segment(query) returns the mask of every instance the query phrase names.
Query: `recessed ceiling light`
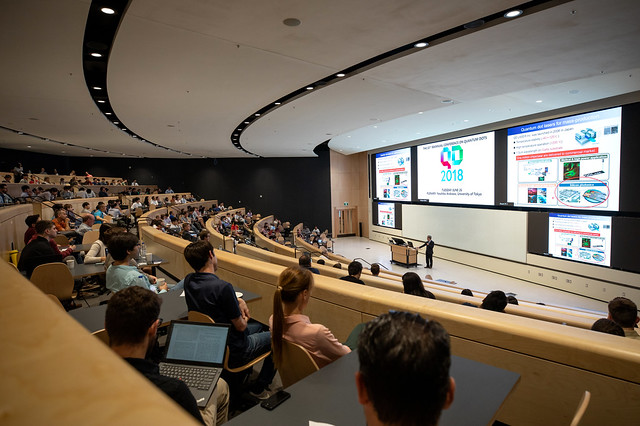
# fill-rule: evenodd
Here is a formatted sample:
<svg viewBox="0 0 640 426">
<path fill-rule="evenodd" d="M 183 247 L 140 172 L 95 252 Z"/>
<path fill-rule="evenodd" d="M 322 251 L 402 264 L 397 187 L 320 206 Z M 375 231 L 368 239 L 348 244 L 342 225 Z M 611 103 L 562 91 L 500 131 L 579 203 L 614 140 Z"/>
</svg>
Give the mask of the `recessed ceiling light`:
<svg viewBox="0 0 640 426">
<path fill-rule="evenodd" d="M 17 133 L 18 135 L 22 135 L 25 133 L 21 131 L 18 131 Z"/>
<path fill-rule="evenodd" d="M 100 57 L 102 57 L 102 54 L 94 52 L 95 53 L 91 53 L 91 56 L 99 58 Z"/>
<path fill-rule="evenodd" d="M 345 77 L 345 74 L 343 73 L 339 73 L 335 75 L 340 78 Z"/>
<path fill-rule="evenodd" d="M 105 103 L 105 101 L 103 100 L 99 100 L 96 102 L 101 103 Z"/>
<path fill-rule="evenodd" d="M 375 125 L 372 127 L 377 129 L 379 127 Z"/>
<path fill-rule="evenodd" d="M 424 113 L 421 111 L 417 113 L 420 115 Z"/>
<path fill-rule="evenodd" d="M 133 138 L 137 138 L 137 135 L 132 135 Z"/>
<path fill-rule="evenodd" d="M 260 113 L 256 113 L 254 114 L 256 117 L 260 116 Z"/>
<path fill-rule="evenodd" d="M 534 102 L 538 103 L 542 103 L 544 101 L 540 100 L 537 100 Z"/>
<path fill-rule="evenodd" d="M 350 134 L 348 137 L 347 135 L 347 138 L 351 138 Z"/>
<path fill-rule="evenodd" d="M 453 100 L 449 99 L 445 99 L 441 100 L 441 103 L 445 104 L 449 104 L 453 103 Z"/>
<path fill-rule="evenodd" d="M 312 90 L 315 88 L 313 86 L 310 86 L 306 87 L 306 90 Z"/>
<path fill-rule="evenodd" d="M 242 131 L 242 128 L 239 128 L 236 130 L 241 131 Z"/>
<path fill-rule="evenodd" d="M 119 122 L 117 121 L 112 122 L 115 124 L 119 124 Z"/>
<path fill-rule="evenodd" d="M 281 102 L 276 102 L 274 103 L 277 107 L 277 105 L 281 105 Z"/>
<path fill-rule="evenodd" d="M 521 10 L 512 10 L 504 14 L 504 17 L 507 18 L 514 18 L 519 16 L 524 12 Z"/>
<path fill-rule="evenodd" d="M 470 121 L 467 119 L 466 119 L 462 121 L 466 122 L 465 123 Z"/>
<path fill-rule="evenodd" d="M 414 47 L 419 48 L 423 48 L 428 46 L 428 43 L 426 42 L 419 42 L 415 44 L 414 43 Z"/>
<path fill-rule="evenodd" d="M 101 11 L 102 12 L 109 15 L 115 14 L 115 10 L 112 9 L 107 7 L 104 7 L 100 9 Z"/>
<path fill-rule="evenodd" d="M 93 89 L 96 90 L 102 90 L 102 88 L 98 86 L 93 86 Z"/>
<path fill-rule="evenodd" d="M 27 148 L 31 148 L 32 146 L 31 145 L 27 145 Z"/>
<path fill-rule="evenodd" d="M 250 122 L 248 121 L 243 122 L 246 124 L 250 124 Z"/>
<path fill-rule="evenodd" d="M 61 153 L 66 153 L 66 151 L 61 151 Z"/>
<path fill-rule="evenodd" d="M 112 115 L 112 113 L 110 112 L 106 112 L 105 115 Z"/>
</svg>

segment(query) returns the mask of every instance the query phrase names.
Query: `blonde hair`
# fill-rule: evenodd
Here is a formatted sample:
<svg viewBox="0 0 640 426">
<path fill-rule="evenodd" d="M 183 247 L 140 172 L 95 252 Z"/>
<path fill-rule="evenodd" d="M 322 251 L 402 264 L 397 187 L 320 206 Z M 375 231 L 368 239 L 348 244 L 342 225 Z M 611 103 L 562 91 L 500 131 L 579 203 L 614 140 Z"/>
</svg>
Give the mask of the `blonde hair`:
<svg viewBox="0 0 640 426">
<path fill-rule="evenodd" d="M 313 285 L 313 274 L 307 269 L 297 266 L 286 268 L 279 276 L 275 293 L 273 299 L 273 310 L 272 331 L 271 329 L 273 357 L 276 367 L 279 369 L 282 361 L 282 344 L 284 329 L 284 314 L 283 303 L 293 303 L 301 292 L 305 290 L 310 290 Z"/>
</svg>

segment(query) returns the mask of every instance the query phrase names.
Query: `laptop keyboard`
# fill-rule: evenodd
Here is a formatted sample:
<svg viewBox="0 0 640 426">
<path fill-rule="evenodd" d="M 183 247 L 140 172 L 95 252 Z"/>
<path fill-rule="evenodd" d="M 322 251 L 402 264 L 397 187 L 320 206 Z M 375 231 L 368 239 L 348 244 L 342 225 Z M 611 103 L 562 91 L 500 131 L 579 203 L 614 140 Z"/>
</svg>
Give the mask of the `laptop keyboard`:
<svg viewBox="0 0 640 426">
<path fill-rule="evenodd" d="M 160 374 L 181 380 L 191 388 L 202 390 L 208 390 L 220 369 L 203 369 L 200 367 L 193 367 L 161 364 L 160 367 Z"/>
</svg>

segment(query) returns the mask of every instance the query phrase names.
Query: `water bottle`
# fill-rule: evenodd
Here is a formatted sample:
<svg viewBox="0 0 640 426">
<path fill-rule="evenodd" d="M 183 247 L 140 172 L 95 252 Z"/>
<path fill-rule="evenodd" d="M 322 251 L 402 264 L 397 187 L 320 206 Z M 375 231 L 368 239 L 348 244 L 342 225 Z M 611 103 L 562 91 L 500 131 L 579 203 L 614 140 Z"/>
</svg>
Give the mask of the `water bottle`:
<svg viewBox="0 0 640 426">
<path fill-rule="evenodd" d="M 139 256 L 142 260 L 146 260 L 146 247 L 144 241 L 141 244 Z"/>
</svg>

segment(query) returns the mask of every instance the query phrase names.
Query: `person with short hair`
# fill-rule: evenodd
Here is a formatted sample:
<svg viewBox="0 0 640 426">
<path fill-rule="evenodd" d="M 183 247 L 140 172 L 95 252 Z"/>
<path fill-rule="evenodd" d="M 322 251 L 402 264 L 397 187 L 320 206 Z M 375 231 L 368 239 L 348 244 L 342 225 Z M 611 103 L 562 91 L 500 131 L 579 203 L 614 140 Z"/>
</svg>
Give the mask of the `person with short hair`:
<svg viewBox="0 0 640 426">
<path fill-rule="evenodd" d="M 304 254 L 298 259 L 299 262 L 299 266 L 309 270 L 310 271 L 315 274 L 320 274 L 319 270 L 311 265 L 311 258 L 308 254 Z"/>
<path fill-rule="evenodd" d="M 519 303 L 516 297 L 512 295 L 508 295 L 510 296 L 507 296 L 507 303 L 510 304 L 519 305 Z"/>
<path fill-rule="evenodd" d="M 363 268 L 361 263 L 357 261 L 352 261 L 348 266 L 348 276 L 342 277 L 339 279 L 341 280 L 364 285 L 366 283 L 360 279 L 362 270 Z"/>
<path fill-rule="evenodd" d="M 406 272 L 402 277 L 404 293 L 432 299 L 436 299 L 432 292 L 425 289 L 421 279 L 417 273 L 413 272 Z"/>
<path fill-rule="evenodd" d="M 84 236 L 84 234 L 88 231 L 92 230 L 92 227 L 94 223 L 94 219 L 93 215 L 89 214 L 88 214 L 84 216 L 83 215 L 81 224 L 76 230 L 76 231 L 80 236 Z"/>
<path fill-rule="evenodd" d="M 473 292 L 469 289 L 463 289 L 461 293 L 462 295 L 471 296 L 473 297 Z"/>
<path fill-rule="evenodd" d="M 271 349 L 271 333 L 265 330 L 262 324 L 250 320 L 250 313 L 245 301 L 237 297 L 233 286 L 216 275 L 218 262 L 211 244 L 207 241 L 198 241 L 188 245 L 184 250 L 184 257 L 195 272 L 187 275 L 184 280 L 184 287 L 186 303 L 189 311 L 197 311 L 210 316 L 215 322 L 231 324 L 228 343 L 229 349 L 229 363 L 231 367 L 237 367 L 246 363 Z M 267 399 L 270 395 L 268 387 L 275 375 L 275 370 L 272 357 L 268 356 L 264 361 L 262 368 L 256 381 L 250 389 L 250 393 L 258 399 Z"/>
<path fill-rule="evenodd" d="M 637 305 L 629 299 L 624 297 L 616 297 L 609 302 L 608 307 L 609 314 L 608 318 L 620 326 L 624 330 L 625 337 L 635 339 L 640 339 L 640 335 L 636 332 L 635 328 L 640 320 L 638 314 Z"/>
<path fill-rule="evenodd" d="M 601 318 L 594 322 L 591 328 L 591 330 L 604 333 L 609 334 L 625 337 L 625 333 L 623 329 L 617 324 L 613 321 L 609 319 L 605 318 Z"/>
<path fill-rule="evenodd" d="M 105 213 L 106 207 L 104 202 L 100 201 L 97 205 L 95 211 L 91 213 L 94 215 L 95 221 L 95 222 L 100 224 L 104 223 L 105 219 Z"/>
<path fill-rule="evenodd" d="M 312 324 L 308 316 L 304 315 L 303 312 L 309 302 L 313 286 L 313 274 L 306 268 L 300 266 L 286 268 L 279 276 L 273 299 L 273 314 L 269 320 L 272 331 L 272 347 L 276 366 L 282 366 L 282 355 L 283 339 L 301 345 L 307 350 L 320 369 L 346 354 L 351 352 L 350 348 L 340 343 L 334 336 L 328 328 L 320 324 Z"/>
<path fill-rule="evenodd" d="M 21 191 L 20 198 L 28 199 L 32 199 L 32 192 L 29 186 L 28 185 L 24 185 L 21 187 Z"/>
<path fill-rule="evenodd" d="M 490 292 L 484 299 L 480 307 L 482 309 L 489 310 L 497 312 L 503 312 L 508 303 L 506 294 L 502 291 L 499 290 Z"/>
<path fill-rule="evenodd" d="M 137 236 L 127 232 L 119 232 L 109 237 L 107 243 L 108 250 L 114 261 L 112 265 L 107 269 L 106 276 L 106 287 L 114 293 L 130 286 L 138 286 L 155 292 L 153 293 L 165 292 L 169 289 L 166 283 L 157 287 L 149 281 L 149 278 L 135 266 L 129 264 L 131 259 L 138 257 L 140 244 Z"/>
<path fill-rule="evenodd" d="M 15 200 L 8 193 L 8 189 L 6 184 L 2 183 L 1 185 L 0 183 L 0 205 L 10 205 L 15 203 Z"/>
<path fill-rule="evenodd" d="M 160 325 L 159 315 L 162 300 L 154 293 L 143 288 L 134 286 L 125 289 L 113 295 L 107 306 L 105 317 L 105 329 L 109 337 L 109 347 L 172 399 L 199 422 L 210 425 L 214 425 L 226 422 L 228 415 L 229 392 L 227 383 L 221 377 L 203 414 L 199 410 L 195 398 L 185 383 L 180 380 L 161 375 L 157 364 L 147 359 L 147 354 L 151 352 L 157 343 L 157 332 Z"/>
<path fill-rule="evenodd" d="M 424 244 L 423 244 L 416 249 L 419 249 L 423 247 L 426 247 L 425 255 L 426 257 L 426 264 L 425 268 L 430 268 L 430 270 L 433 266 L 433 256 L 434 242 L 432 241 L 432 237 L 431 235 L 427 235 L 427 239 Z"/>
<path fill-rule="evenodd" d="M 436 321 L 423 319 L 419 315 L 406 312 L 391 312 L 382 315 L 367 323 L 358 338 L 358 355 L 360 366 L 355 378 L 359 402 L 363 407 L 367 425 L 407 425 L 434 426 L 438 423 L 442 410 L 448 408 L 453 401 L 455 392 L 455 381 L 449 374 L 451 362 L 450 340 L 449 335 L 442 325 Z"/>
<path fill-rule="evenodd" d="M 40 214 L 35 214 L 25 217 L 25 223 L 28 228 L 25 232 L 24 237 L 24 241 L 25 245 L 29 243 L 36 233 L 35 226 L 38 221 L 40 221 Z"/>
<path fill-rule="evenodd" d="M 380 270 L 380 265 L 377 263 L 373 263 L 371 266 L 370 270 L 372 275 L 375 276 L 379 276 Z"/>
<path fill-rule="evenodd" d="M 19 271 L 24 272 L 29 279 L 35 268 L 40 265 L 53 262 L 61 262 L 64 256 L 59 250 L 52 248 L 51 240 L 55 246 L 53 239 L 57 234 L 56 228 L 53 222 L 48 220 L 42 220 L 35 223 L 35 235 L 25 247 L 22 252 L 17 266 Z"/>
<path fill-rule="evenodd" d="M 81 214 L 91 214 L 90 205 L 90 203 L 88 202 L 84 202 L 83 201 L 82 206 Z"/>
<path fill-rule="evenodd" d="M 210 242 L 209 241 L 211 233 L 207 230 L 202 230 L 199 234 L 198 236 L 199 240 Z"/>
</svg>

